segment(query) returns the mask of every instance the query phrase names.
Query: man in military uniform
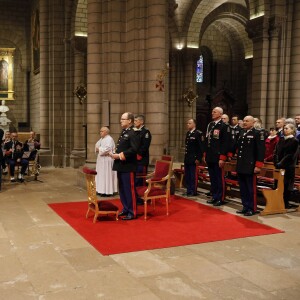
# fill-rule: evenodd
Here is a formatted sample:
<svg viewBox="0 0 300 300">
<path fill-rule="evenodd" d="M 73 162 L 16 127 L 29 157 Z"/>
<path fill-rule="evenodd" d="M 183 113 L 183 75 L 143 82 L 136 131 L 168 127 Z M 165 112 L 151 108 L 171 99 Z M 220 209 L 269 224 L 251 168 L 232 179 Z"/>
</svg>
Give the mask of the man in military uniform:
<svg viewBox="0 0 300 300">
<path fill-rule="evenodd" d="M 231 118 L 231 123 L 230 127 L 231 131 L 232 140 L 235 141 L 239 135 L 240 132 L 242 128 L 240 127 L 238 123 L 239 121 L 239 116 L 237 115 L 233 115 Z"/>
<path fill-rule="evenodd" d="M 238 115 L 233 115 L 231 118 L 230 133 L 231 131 L 231 146 L 232 146 L 235 144 L 240 132 L 242 128 L 238 125 L 239 117 Z M 232 147 L 231 148 L 230 151 L 232 151 Z"/>
<path fill-rule="evenodd" d="M 186 133 L 185 144 L 184 171 L 185 169 L 185 181 L 187 190 L 185 195 L 189 197 L 197 195 L 197 187 L 198 179 L 196 175 L 196 167 L 202 160 L 204 149 L 204 137 L 201 131 L 196 129 L 196 121 L 193 119 L 189 119 L 187 122 L 187 126 L 188 132 Z"/>
<path fill-rule="evenodd" d="M 16 132 L 12 132 L 11 135 L 11 140 L 4 144 L 5 155 L 10 169 L 11 181 L 11 182 L 15 182 L 16 181 L 14 177 L 15 168 L 16 164 L 20 164 L 21 166 L 21 170 L 19 174 L 18 175 L 18 180 L 21 182 L 25 181 L 24 180 L 24 175 L 29 164 L 28 160 L 23 158 L 23 154 L 24 152 L 22 143 L 18 141 L 18 133 Z"/>
<path fill-rule="evenodd" d="M 225 186 L 224 178 L 222 170 L 223 167 L 227 158 L 227 153 L 229 152 L 230 136 L 230 130 L 229 126 L 222 121 L 221 117 L 223 113 L 223 109 L 220 107 L 215 107 L 212 111 L 212 122 L 210 122 L 207 128 L 206 139 L 206 151 L 204 160 L 208 166 L 208 170 L 210 178 L 211 186 L 212 199 L 207 201 L 207 203 L 217 206 L 224 204 Z"/>
<path fill-rule="evenodd" d="M 251 216 L 257 211 L 256 196 L 256 174 L 260 172 L 260 170 L 263 165 L 265 149 L 265 142 L 264 133 L 254 128 L 255 119 L 251 116 L 246 116 L 243 121 L 243 130 L 241 130 L 240 135 L 235 145 L 234 150 L 235 152 L 237 149 L 237 162 L 236 169 L 238 176 L 238 180 L 240 188 L 240 193 L 243 206 L 243 209 L 236 212 L 246 215 L 244 216 Z M 232 157 L 233 153 L 229 153 L 228 156 Z"/>
<path fill-rule="evenodd" d="M 139 146 L 139 140 L 133 129 L 134 119 L 134 115 L 129 112 L 125 112 L 121 117 L 121 123 L 122 131 L 118 140 L 116 147 L 116 153 L 111 153 L 110 156 L 115 160 L 113 166 L 113 170 L 117 171 L 120 199 L 123 205 L 123 209 L 119 215 L 120 217 L 124 216 L 123 220 L 133 220 L 136 216 L 136 205 L 135 182 L 135 174 L 137 166 L 137 153 Z"/>
<path fill-rule="evenodd" d="M 149 163 L 149 150 L 151 142 L 151 134 L 148 128 L 146 128 L 144 124 L 145 120 L 145 116 L 140 114 L 135 116 L 134 123 L 135 127 L 134 128 L 135 132 L 138 136 L 140 140 L 140 144 L 139 148 L 137 152 L 137 168 L 136 175 L 146 175 Z M 136 181 L 136 186 L 141 186 L 145 184 L 145 179 L 141 178 L 137 178 Z"/>
</svg>

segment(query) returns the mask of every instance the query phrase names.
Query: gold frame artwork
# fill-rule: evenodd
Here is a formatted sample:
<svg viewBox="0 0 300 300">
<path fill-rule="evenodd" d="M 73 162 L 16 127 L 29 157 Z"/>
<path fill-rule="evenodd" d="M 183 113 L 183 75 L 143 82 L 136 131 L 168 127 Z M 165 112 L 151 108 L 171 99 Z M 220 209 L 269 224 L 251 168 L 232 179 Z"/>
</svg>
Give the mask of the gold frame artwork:
<svg viewBox="0 0 300 300">
<path fill-rule="evenodd" d="M 14 100 L 14 56 L 15 48 L 0 48 L 0 99 L 3 100 Z"/>
</svg>

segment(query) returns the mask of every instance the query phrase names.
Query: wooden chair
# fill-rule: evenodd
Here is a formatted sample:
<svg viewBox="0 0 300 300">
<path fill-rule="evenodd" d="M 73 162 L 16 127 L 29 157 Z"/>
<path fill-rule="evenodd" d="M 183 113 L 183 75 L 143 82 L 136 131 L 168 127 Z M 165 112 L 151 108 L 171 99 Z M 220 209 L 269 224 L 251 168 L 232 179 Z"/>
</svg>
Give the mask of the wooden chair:
<svg viewBox="0 0 300 300">
<path fill-rule="evenodd" d="M 28 169 L 28 175 L 30 176 L 34 176 L 34 180 L 36 180 L 40 173 L 41 166 L 39 162 L 39 150 L 36 150 L 36 152 L 34 160 L 29 160 Z"/>
<path fill-rule="evenodd" d="M 182 164 L 181 163 L 180 168 L 174 168 L 173 171 L 174 177 L 175 175 L 176 185 L 175 183 L 176 188 L 182 188 L 183 186 L 183 181 L 185 173 L 184 168 L 184 164 Z"/>
<path fill-rule="evenodd" d="M 147 220 L 147 211 L 148 201 L 152 204 L 155 210 L 155 203 L 156 199 L 165 198 L 166 206 L 166 215 L 169 215 L 168 208 L 170 197 L 170 191 L 172 168 L 172 161 L 158 160 L 155 164 L 155 169 L 150 178 L 146 180 L 148 186 L 141 186 L 136 188 L 139 199 L 140 197 L 144 202 L 144 219 Z"/>
<path fill-rule="evenodd" d="M 106 200 L 98 200 L 96 194 L 96 189 L 95 176 L 97 173 L 96 171 L 87 167 L 83 167 L 83 172 L 85 173 L 86 179 L 87 188 L 88 196 L 88 209 L 86 215 L 87 219 L 90 211 L 94 212 L 94 216 L 93 223 L 95 223 L 99 215 L 107 215 L 111 214 L 115 215 L 117 221 L 119 212 L 118 207 Z"/>
<path fill-rule="evenodd" d="M 161 160 L 172 161 L 173 161 L 173 156 L 169 155 L 162 155 Z"/>
</svg>

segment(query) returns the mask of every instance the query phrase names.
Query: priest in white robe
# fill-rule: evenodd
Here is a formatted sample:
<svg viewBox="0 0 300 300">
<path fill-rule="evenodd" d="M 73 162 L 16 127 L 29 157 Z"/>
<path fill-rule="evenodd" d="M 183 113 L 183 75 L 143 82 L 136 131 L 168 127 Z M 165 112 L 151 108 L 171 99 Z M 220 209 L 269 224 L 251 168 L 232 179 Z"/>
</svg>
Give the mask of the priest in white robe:
<svg viewBox="0 0 300 300">
<path fill-rule="evenodd" d="M 108 127 L 102 127 L 100 130 L 100 139 L 95 145 L 95 151 L 97 155 L 96 169 L 97 173 L 96 178 L 96 191 L 98 195 L 104 196 L 108 196 L 112 195 L 118 191 L 117 186 L 117 172 L 112 170 L 114 160 L 108 155 L 113 152 L 115 148 L 115 144 L 113 138 L 109 135 L 109 131 Z"/>
</svg>

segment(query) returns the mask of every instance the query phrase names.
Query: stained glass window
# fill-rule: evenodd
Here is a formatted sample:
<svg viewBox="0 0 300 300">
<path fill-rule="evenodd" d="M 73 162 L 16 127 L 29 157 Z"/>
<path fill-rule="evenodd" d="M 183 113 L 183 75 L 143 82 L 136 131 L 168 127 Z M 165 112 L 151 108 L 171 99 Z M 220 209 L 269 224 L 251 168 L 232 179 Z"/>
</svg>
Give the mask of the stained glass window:
<svg viewBox="0 0 300 300">
<path fill-rule="evenodd" d="M 203 81 L 203 57 L 201 54 L 198 61 L 197 60 L 196 75 L 196 82 L 198 83 L 202 83 Z"/>
</svg>

